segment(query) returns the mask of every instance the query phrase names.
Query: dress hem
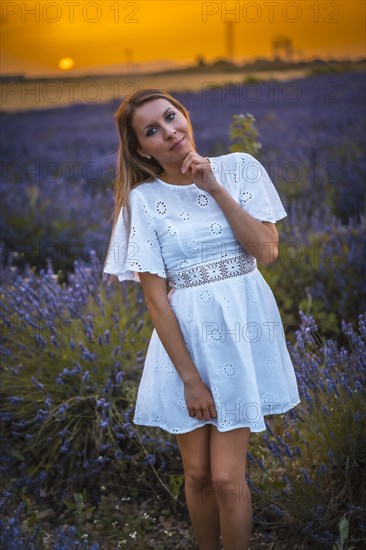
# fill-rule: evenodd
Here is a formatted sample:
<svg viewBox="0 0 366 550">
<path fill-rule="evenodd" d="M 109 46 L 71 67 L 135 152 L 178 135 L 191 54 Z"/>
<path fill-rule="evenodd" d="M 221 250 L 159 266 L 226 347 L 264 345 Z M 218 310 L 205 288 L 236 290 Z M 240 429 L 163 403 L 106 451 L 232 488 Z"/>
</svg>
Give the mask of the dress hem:
<svg viewBox="0 0 366 550">
<path fill-rule="evenodd" d="M 216 423 L 211 420 L 205 421 L 192 427 L 192 426 L 184 428 L 179 431 L 171 431 L 164 426 L 160 424 L 151 424 L 137 421 L 133 420 L 132 422 L 136 425 L 144 426 L 148 427 L 159 428 L 173 435 L 178 435 L 190 432 L 203 427 L 209 424 L 215 426 L 219 432 L 223 433 L 237 429 L 242 428 L 249 428 L 251 433 L 258 433 L 266 431 L 268 429 L 266 427 L 262 428 L 257 428 L 247 423 L 242 424 L 230 425 L 226 428 L 218 427 Z M 292 401 L 290 406 L 286 409 L 282 410 L 279 412 L 271 412 L 263 413 L 263 417 L 268 416 L 273 416 L 277 415 L 284 414 L 292 409 L 301 403 L 301 399 L 295 400 L 297 401 Z"/>
</svg>

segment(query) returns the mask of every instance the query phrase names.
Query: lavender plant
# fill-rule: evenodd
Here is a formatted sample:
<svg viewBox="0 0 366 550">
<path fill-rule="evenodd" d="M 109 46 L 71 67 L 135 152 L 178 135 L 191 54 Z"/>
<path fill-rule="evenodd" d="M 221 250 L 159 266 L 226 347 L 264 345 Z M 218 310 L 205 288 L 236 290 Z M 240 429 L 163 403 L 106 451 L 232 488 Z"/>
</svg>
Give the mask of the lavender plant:
<svg viewBox="0 0 366 550">
<path fill-rule="evenodd" d="M 349 542 L 359 542 L 366 539 L 365 507 L 366 483 L 366 412 L 364 398 L 364 390 L 366 383 L 366 313 L 359 314 L 359 329 L 357 333 L 349 323 L 342 323 L 342 330 L 349 344 L 339 349 L 332 340 L 324 339 L 311 315 L 307 316 L 300 310 L 302 321 L 296 335 L 296 344 L 289 347 L 296 369 L 302 403 L 284 416 L 286 426 L 283 430 L 283 419 L 271 418 L 266 421 L 269 434 L 254 436 L 252 445 L 254 450 L 250 453 L 249 476 L 256 504 L 256 521 L 261 527 L 276 526 L 277 537 L 282 532 L 284 537 L 311 547 L 326 548 L 338 542 L 338 530 L 343 518 L 347 519 L 350 533 Z"/>
<path fill-rule="evenodd" d="M 17 265 L 24 270 L 26 263 L 36 266 L 38 270 L 47 268 L 47 259 L 51 260 L 55 270 L 63 280 L 67 280 L 67 273 L 73 270 L 75 259 L 91 265 L 92 253 L 96 253 L 101 261 L 106 251 L 108 223 L 101 216 L 101 212 L 113 211 L 111 196 L 102 194 L 93 196 L 85 184 L 72 185 L 68 182 L 59 182 L 55 186 L 44 180 L 39 183 L 2 183 L 0 193 L 1 201 L 4 206 L 1 224 L 3 264 L 12 256 L 11 261 L 16 260 Z"/>
<path fill-rule="evenodd" d="M 131 418 L 137 383 L 151 326 L 147 324 L 141 290 L 133 286 L 119 288 L 101 285 L 100 265 L 96 258 L 92 268 L 82 267 L 76 262 L 76 273 L 70 277 L 69 285 L 58 285 L 51 267 L 39 277 L 29 270 L 26 277 L 17 276 L 1 288 L 3 306 L 1 351 L 6 360 L 1 387 L 3 404 L 1 437 L 6 459 L 1 467 L 5 475 L 17 475 L 20 483 L 35 483 L 41 481 L 56 496 L 81 484 L 94 483 L 95 477 L 113 466 L 120 476 L 132 470 L 134 462 L 145 462 L 145 455 L 151 454 L 156 465 L 164 469 L 164 455 L 176 447 L 168 441 L 163 445 L 153 436 L 143 435 L 143 430 L 138 433 L 131 423 Z"/>
<path fill-rule="evenodd" d="M 96 548 L 108 540 L 113 547 L 178 547 L 168 516 L 182 514 L 182 470 L 174 440 L 157 430 L 134 427 L 131 421 L 136 389 L 151 328 L 138 286 L 123 284 L 105 288 L 101 284 L 102 243 L 107 243 L 111 224 L 105 222 L 111 212 L 111 166 L 117 143 L 112 124 L 114 103 L 4 115 L 2 129 L 3 157 L 7 162 L 2 175 L 1 257 L 0 288 L 2 302 L 0 351 L 4 366 L 1 381 L 2 402 L 0 440 L 3 451 L 0 467 L 5 491 L 1 500 L 0 543 L 7 548 L 40 548 L 49 540 L 55 548 Z M 363 393 L 365 385 L 365 235 L 364 154 L 365 90 L 363 73 L 315 76 L 290 83 L 277 83 L 269 100 L 268 83 L 252 83 L 262 101 L 246 101 L 258 128 L 242 137 L 260 158 L 276 183 L 288 213 L 286 223 L 280 224 L 280 258 L 268 268 L 261 267 L 279 303 L 300 386 L 301 405 L 281 418 L 267 419 L 268 433 L 253 435 L 248 476 L 256 509 L 255 528 L 269 530 L 301 547 L 323 548 L 361 545 L 365 538 L 365 411 Z M 176 95 L 191 108 L 198 148 L 206 155 L 220 142 L 227 152 L 227 120 L 238 112 L 238 103 L 223 89 L 205 99 L 189 92 Z M 45 506 L 51 506 L 69 527 L 61 526 L 52 535 L 37 513 Z M 156 541 L 138 505 L 148 514 L 155 503 L 166 525 Z M 86 489 L 78 510 L 66 507 Z M 296 102 L 288 98 L 289 85 L 299 92 Z M 88 521 L 88 538 L 82 530 L 82 522 Z M 206 125 L 215 109 L 215 125 Z M 237 91 L 244 99 L 248 88 L 242 87 Z M 99 538 L 92 535 L 92 520 Z M 242 129 L 234 137 L 241 140 Z"/>
<path fill-rule="evenodd" d="M 363 215 L 359 221 L 352 217 L 346 224 L 331 214 L 329 207 L 321 208 L 306 220 L 300 209 L 300 204 L 289 207 L 288 222 L 280 224 L 279 231 L 280 237 L 279 256 L 276 262 L 269 267 L 261 267 L 264 276 L 276 293 L 276 297 L 284 317 L 287 335 L 291 341 L 295 340 L 294 331 L 290 328 L 297 326 L 299 322 L 298 309 L 302 310 L 315 318 L 325 336 L 333 338 L 341 345 L 346 343 L 342 331 L 342 320 L 346 320 L 356 327 L 359 312 L 366 311 L 366 282 L 363 274 L 365 269 L 366 229 L 366 219 Z M 357 285 L 352 284 L 352 280 L 357 280 Z"/>
</svg>

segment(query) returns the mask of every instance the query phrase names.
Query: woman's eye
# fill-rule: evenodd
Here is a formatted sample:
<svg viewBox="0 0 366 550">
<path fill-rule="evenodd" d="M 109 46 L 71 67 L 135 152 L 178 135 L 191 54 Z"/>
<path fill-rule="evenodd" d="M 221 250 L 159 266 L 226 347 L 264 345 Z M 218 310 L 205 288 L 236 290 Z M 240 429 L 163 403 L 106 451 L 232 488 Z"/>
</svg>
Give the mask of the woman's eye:
<svg viewBox="0 0 366 550">
<path fill-rule="evenodd" d="M 154 129 L 155 131 L 155 128 L 151 128 L 146 132 L 146 136 L 151 136 L 155 134 Z M 168 114 L 167 114 L 166 118 L 167 120 L 171 120 L 175 117 L 175 113 L 173 112 Z"/>
</svg>

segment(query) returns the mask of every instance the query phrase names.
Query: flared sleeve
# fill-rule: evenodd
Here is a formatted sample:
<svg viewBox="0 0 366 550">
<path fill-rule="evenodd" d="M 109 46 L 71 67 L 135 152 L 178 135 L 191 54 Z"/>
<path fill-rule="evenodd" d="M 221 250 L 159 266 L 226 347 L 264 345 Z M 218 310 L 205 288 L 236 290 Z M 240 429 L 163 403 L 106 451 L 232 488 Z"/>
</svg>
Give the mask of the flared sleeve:
<svg viewBox="0 0 366 550">
<path fill-rule="evenodd" d="M 127 280 L 132 280 L 141 283 L 138 272 L 149 272 L 157 275 L 163 278 L 167 278 L 166 270 L 159 242 L 156 231 L 155 220 L 143 195 L 136 188 L 131 191 L 128 201 L 130 209 L 130 230 L 129 232 L 124 220 L 127 215 L 125 206 L 120 211 L 112 237 L 110 247 L 105 266 L 103 270 L 103 280 L 107 280 L 108 274 L 116 275 L 120 281 Z"/>
<path fill-rule="evenodd" d="M 253 217 L 259 221 L 268 221 L 273 223 L 287 216 L 284 206 L 276 189 L 268 173 L 262 164 L 250 154 L 246 153 L 235 153 L 236 157 L 236 162 L 239 166 L 240 205 Z"/>
</svg>

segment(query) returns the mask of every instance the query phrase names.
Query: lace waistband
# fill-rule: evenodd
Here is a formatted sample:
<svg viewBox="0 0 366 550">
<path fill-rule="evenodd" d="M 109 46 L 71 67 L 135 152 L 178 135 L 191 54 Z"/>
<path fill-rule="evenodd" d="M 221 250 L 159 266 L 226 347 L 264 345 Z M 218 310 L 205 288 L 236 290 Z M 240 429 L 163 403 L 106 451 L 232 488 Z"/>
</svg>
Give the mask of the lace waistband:
<svg viewBox="0 0 366 550">
<path fill-rule="evenodd" d="M 241 255 L 195 266 L 190 268 L 168 272 L 168 280 L 171 286 L 175 288 L 182 288 L 196 286 L 237 276 L 253 271 L 256 267 L 256 260 L 248 254 L 241 254 Z"/>
</svg>

